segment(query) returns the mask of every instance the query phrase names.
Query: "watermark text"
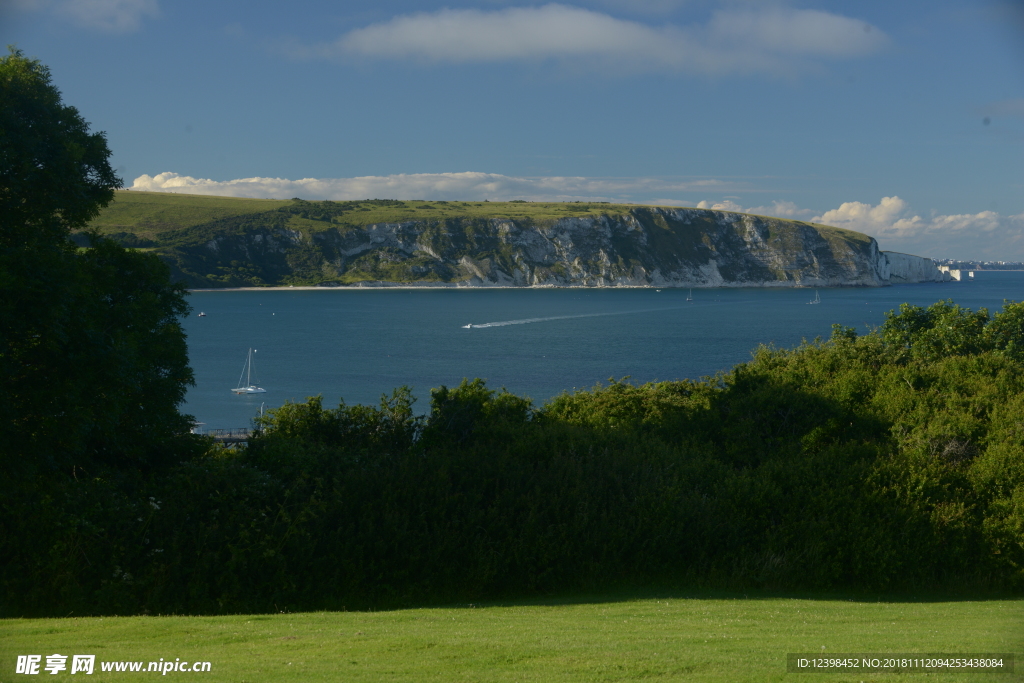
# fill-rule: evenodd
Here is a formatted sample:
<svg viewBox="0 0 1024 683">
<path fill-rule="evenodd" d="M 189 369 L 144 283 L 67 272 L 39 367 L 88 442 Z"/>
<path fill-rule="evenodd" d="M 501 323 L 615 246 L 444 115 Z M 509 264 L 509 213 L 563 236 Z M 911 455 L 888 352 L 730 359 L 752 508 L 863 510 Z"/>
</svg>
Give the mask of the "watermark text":
<svg viewBox="0 0 1024 683">
<path fill-rule="evenodd" d="M 91 675 L 97 668 L 96 655 L 66 655 L 55 653 L 50 655 L 17 655 L 15 674 L 33 675 L 46 674 L 55 675 L 62 672 Z M 164 675 L 171 673 L 203 673 L 212 671 L 212 662 L 184 660 L 177 658 L 173 660 L 161 658 L 157 661 L 98 661 L 98 670 L 104 672 L 158 673 Z"/>
</svg>

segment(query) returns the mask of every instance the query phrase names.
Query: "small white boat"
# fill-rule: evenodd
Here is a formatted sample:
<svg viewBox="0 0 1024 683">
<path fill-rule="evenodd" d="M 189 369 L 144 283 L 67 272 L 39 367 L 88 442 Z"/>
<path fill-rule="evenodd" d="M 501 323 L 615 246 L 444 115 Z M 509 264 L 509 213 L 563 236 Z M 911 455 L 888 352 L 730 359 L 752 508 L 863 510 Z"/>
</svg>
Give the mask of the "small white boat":
<svg viewBox="0 0 1024 683">
<path fill-rule="evenodd" d="M 974 271 L 969 271 L 968 274 L 969 278 L 974 278 Z"/>
<path fill-rule="evenodd" d="M 252 380 L 253 370 L 253 357 L 256 351 L 250 347 L 246 362 L 239 379 L 238 386 L 231 390 L 237 394 L 251 394 L 266 393 L 266 390 L 259 386 L 258 377 L 254 384 Z M 246 378 L 244 386 L 242 383 L 242 377 Z"/>
<path fill-rule="evenodd" d="M 818 290 L 816 290 L 815 293 L 815 297 L 813 300 L 806 302 L 809 304 L 820 304 L 821 302 Z"/>
<path fill-rule="evenodd" d="M 206 317 L 206 316 L 205 312 L 201 312 L 197 314 L 197 317 Z"/>
<path fill-rule="evenodd" d="M 686 301 L 693 301 L 692 292 L 692 287 L 689 291 L 688 298 L 687 296 Z"/>
<path fill-rule="evenodd" d="M 462 328 L 466 329 L 470 329 L 474 326 L 472 324 L 468 324 L 463 326 L 462 327 Z"/>
</svg>

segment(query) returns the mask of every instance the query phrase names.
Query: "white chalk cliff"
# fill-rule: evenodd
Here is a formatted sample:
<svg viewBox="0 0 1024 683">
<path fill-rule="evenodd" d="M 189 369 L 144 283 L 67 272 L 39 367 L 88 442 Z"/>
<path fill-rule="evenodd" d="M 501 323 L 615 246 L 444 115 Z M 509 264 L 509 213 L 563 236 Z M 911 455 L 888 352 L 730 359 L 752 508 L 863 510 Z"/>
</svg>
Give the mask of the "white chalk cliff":
<svg viewBox="0 0 1024 683">
<path fill-rule="evenodd" d="M 432 274 L 437 285 L 540 287 L 690 287 L 883 286 L 895 283 L 949 281 L 931 259 L 879 250 L 875 239 L 855 232 L 794 221 L 710 210 L 644 208 L 623 215 L 565 218 L 548 225 L 523 224 L 511 219 L 371 225 L 332 239 L 323 234 L 318 241 L 333 241 L 337 256 L 333 260 L 340 273 L 348 270 L 345 262 L 383 251 L 415 261 L 410 276 Z M 382 281 L 364 283 L 378 286 L 387 284 Z"/>
<path fill-rule="evenodd" d="M 214 272 L 228 263 L 245 262 L 263 270 L 262 282 L 273 285 L 283 281 L 317 283 L 326 286 L 367 286 L 428 285 L 446 287 L 774 287 L 883 286 L 896 283 L 949 281 L 931 259 L 880 250 L 874 238 L 853 231 L 783 219 L 701 209 L 637 207 L 625 213 L 563 218 L 544 222 L 506 218 L 451 218 L 433 221 L 335 226 L 307 231 L 262 225 L 179 247 L 180 263 L 190 262 L 191 273 Z"/>
</svg>

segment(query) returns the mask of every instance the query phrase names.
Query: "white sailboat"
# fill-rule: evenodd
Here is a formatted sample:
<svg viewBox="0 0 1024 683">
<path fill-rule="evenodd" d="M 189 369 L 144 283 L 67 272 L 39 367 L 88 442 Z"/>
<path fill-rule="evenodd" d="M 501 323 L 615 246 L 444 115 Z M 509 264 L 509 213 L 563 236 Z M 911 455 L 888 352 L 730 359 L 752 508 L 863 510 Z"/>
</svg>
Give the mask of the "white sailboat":
<svg viewBox="0 0 1024 683">
<path fill-rule="evenodd" d="M 815 298 L 807 303 L 810 304 L 820 304 L 821 302 L 818 290 L 816 290 L 815 293 Z"/>
<path fill-rule="evenodd" d="M 687 296 L 686 301 L 693 301 L 692 292 L 692 287 L 689 291 L 688 298 Z"/>
<path fill-rule="evenodd" d="M 252 382 L 253 366 L 253 357 L 256 351 L 250 347 L 246 362 L 239 380 L 237 388 L 231 390 L 237 394 L 249 394 L 266 393 L 266 390 L 257 385 L 259 381 L 257 376 L 256 384 Z M 242 383 L 242 377 L 246 378 L 244 386 Z"/>
</svg>

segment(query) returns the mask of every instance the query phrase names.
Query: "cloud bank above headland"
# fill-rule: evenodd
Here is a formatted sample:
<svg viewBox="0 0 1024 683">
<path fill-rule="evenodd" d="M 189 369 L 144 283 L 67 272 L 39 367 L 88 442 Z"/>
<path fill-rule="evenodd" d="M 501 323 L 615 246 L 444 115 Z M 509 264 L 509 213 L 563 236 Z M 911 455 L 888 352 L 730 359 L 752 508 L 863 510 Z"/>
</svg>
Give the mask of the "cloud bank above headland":
<svg viewBox="0 0 1024 683">
<path fill-rule="evenodd" d="M 143 175 L 135 179 L 132 189 L 141 190 L 259 198 L 290 198 L 346 200 L 373 198 L 459 200 L 498 200 L 521 199 L 536 201 L 647 201 L 636 197 L 696 191 L 712 192 L 734 190 L 735 184 L 714 179 L 670 180 L 650 178 L 526 177 L 477 172 L 431 173 L 322 179 L 310 178 L 296 180 L 258 177 L 223 181 L 217 181 L 163 172 L 155 176 Z"/>
<path fill-rule="evenodd" d="M 493 201 L 520 199 L 535 201 L 594 201 L 689 206 L 805 220 L 858 231 L 875 237 L 882 248 L 938 258 L 952 258 L 1024 261 L 1024 213 L 1007 216 L 991 211 L 967 214 L 921 216 L 898 196 L 884 197 L 876 204 L 853 201 L 823 212 L 801 207 L 786 200 L 748 208 L 729 199 L 721 202 L 693 201 L 671 197 L 717 194 L 740 190 L 738 181 L 703 178 L 693 179 L 553 177 L 519 177 L 477 172 L 406 174 L 324 179 L 308 178 L 296 180 L 258 177 L 221 181 L 190 177 L 167 172 L 155 176 L 143 175 L 135 179 L 132 190 L 223 196 L 285 199 L 295 197 L 313 200 L 353 200 L 370 198 Z"/>
</svg>

